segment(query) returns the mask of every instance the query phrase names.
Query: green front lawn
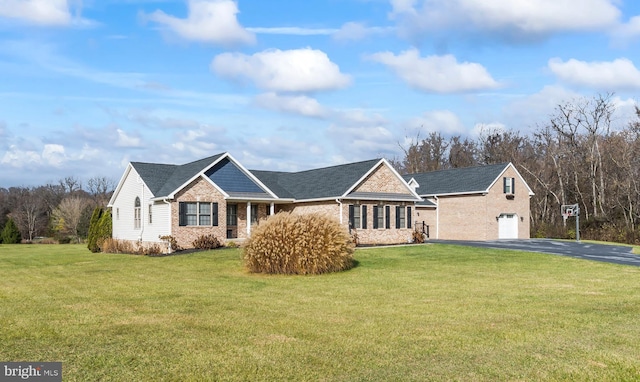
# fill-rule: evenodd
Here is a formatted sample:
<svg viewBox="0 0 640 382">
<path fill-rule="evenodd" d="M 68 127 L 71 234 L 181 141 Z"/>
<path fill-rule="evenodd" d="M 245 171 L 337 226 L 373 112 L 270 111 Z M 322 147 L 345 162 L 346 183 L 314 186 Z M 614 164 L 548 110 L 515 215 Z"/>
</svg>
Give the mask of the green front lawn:
<svg viewBox="0 0 640 382">
<path fill-rule="evenodd" d="M 230 249 L 158 258 L 123 255 L 90 254 L 83 245 L 0 245 L 0 361 L 63 361 L 64 381 L 118 381 L 309 380 L 341 381 L 440 380 L 640 380 L 640 268 L 600 263 L 549 255 L 430 244 L 410 247 L 360 249 L 354 254 L 360 265 L 348 272 L 319 276 L 269 276 L 248 274 L 242 269 L 240 250 Z"/>
</svg>

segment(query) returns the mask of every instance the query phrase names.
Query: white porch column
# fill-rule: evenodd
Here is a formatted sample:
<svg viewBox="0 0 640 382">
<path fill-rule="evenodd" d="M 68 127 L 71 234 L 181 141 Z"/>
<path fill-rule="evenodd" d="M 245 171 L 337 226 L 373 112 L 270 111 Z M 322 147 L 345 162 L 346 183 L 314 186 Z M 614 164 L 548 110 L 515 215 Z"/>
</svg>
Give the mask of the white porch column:
<svg viewBox="0 0 640 382">
<path fill-rule="evenodd" d="M 246 228 L 247 236 L 248 237 L 249 237 L 251 233 L 251 220 L 252 222 L 251 215 L 251 202 L 247 202 L 246 213 L 247 219 L 246 223 L 247 229 Z"/>
<path fill-rule="evenodd" d="M 270 215 L 274 215 L 275 213 L 275 204 L 276 203 L 272 202 L 270 204 Z"/>
</svg>

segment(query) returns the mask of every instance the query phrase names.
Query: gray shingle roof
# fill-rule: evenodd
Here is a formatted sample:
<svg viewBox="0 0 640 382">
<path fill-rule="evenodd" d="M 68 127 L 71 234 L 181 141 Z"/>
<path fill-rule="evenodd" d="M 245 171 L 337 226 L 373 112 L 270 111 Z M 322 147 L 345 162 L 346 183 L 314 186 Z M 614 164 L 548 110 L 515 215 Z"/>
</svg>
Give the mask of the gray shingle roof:
<svg viewBox="0 0 640 382">
<path fill-rule="evenodd" d="M 279 172 L 250 170 L 254 175 L 280 198 L 293 198 L 298 200 L 317 199 L 337 197 L 344 195 L 351 187 L 378 163 L 379 159 L 365 161 L 298 172 Z"/>
<path fill-rule="evenodd" d="M 436 171 L 424 173 L 410 174 L 403 175 L 403 178 L 408 182 L 413 178 L 418 182 L 419 188 L 415 191 L 420 195 L 433 195 L 456 194 L 474 193 L 486 191 L 496 179 L 505 169 L 509 163 L 502 163 L 500 164 L 488 165 L 464 168 L 460 168 Z"/>
<path fill-rule="evenodd" d="M 159 164 L 138 162 L 131 162 L 132 165 L 152 192 L 155 197 L 164 197 L 169 195 L 193 177 L 210 165 L 225 153 L 215 155 L 182 165 Z"/>
</svg>

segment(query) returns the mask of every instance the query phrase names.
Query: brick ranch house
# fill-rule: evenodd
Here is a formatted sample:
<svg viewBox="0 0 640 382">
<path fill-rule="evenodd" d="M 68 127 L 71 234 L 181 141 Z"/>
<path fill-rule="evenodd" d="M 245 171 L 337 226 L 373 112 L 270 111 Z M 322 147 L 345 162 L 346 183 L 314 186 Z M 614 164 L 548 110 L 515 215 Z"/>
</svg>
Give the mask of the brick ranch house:
<svg viewBox="0 0 640 382">
<path fill-rule="evenodd" d="M 182 165 L 133 162 L 128 165 L 108 205 L 112 212 L 113 222 L 113 238 L 139 242 L 144 245 L 162 243 L 161 236 L 173 236 L 182 248 L 192 247 L 192 243 L 198 236 L 212 234 L 222 242 L 245 239 L 250 236 L 252 226 L 271 215 L 283 210 L 297 213 L 320 212 L 334 217 L 345 227 L 356 231 L 360 244 L 379 244 L 407 242 L 412 236 L 415 204 L 422 200 L 384 158 L 298 172 L 249 171 L 228 153 L 223 153 Z"/>
<path fill-rule="evenodd" d="M 450 170 L 447 176 L 434 176 L 440 172 L 400 176 L 384 158 L 297 172 L 249 171 L 228 153 L 222 153 L 183 165 L 132 162 L 128 165 L 108 205 L 113 216 L 113 238 L 138 242 L 145 245 L 162 244 L 161 236 L 173 236 L 182 248 L 192 247 L 192 242 L 201 235 L 214 234 L 222 243 L 249 238 L 252 228 L 263 219 L 280 211 L 299 213 L 320 212 L 332 216 L 348 229 L 356 231 L 360 244 L 387 244 L 408 242 L 414 229 L 425 230 L 432 238 L 489 240 L 513 235 L 513 226 L 501 222 L 516 220 L 518 238 L 529 238 L 529 189 L 512 164 Z M 504 194 L 498 185 L 500 178 L 511 179 L 509 192 Z M 528 190 L 527 194 L 514 193 L 515 189 Z M 468 177 L 471 187 L 461 179 Z M 451 189 L 436 184 L 450 184 Z"/>
</svg>

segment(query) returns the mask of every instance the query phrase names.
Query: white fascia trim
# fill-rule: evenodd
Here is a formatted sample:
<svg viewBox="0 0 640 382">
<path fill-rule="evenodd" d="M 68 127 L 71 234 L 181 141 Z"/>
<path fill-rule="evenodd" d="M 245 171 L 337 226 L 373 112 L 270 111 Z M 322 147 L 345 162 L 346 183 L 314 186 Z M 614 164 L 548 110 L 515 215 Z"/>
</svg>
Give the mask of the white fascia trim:
<svg viewBox="0 0 640 382">
<path fill-rule="evenodd" d="M 262 201 L 266 201 L 280 204 L 284 201 L 286 201 L 287 200 L 279 199 L 275 200 L 272 198 L 246 198 L 227 196 L 229 197 L 225 197 L 225 200 L 232 201 L 238 201 L 243 202 L 247 201 L 249 202 Z M 293 198 L 287 202 L 294 202 Z"/>
<path fill-rule="evenodd" d="M 167 196 L 168 199 L 175 199 L 175 194 L 184 188 L 199 177 L 203 176 L 206 171 L 226 157 L 229 153 L 225 152 L 216 160 L 199 172 L 185 182 Z M 216 189 L 222 193 L 223 195 L 228 196 L 225 192 L 216 185 L 208 178 L 209 183 L 213 185 Z M 208 177 L 203 177 L 206 178 Z"/>
<path fill-rule="evenodd" d="M 340 197 L 328 197 L 326 198 L 304 199 L 299 200 L 295 199 L 292 200 L 293 203 L 303 203 L 312 202 L 331 201 L 335 201 L 339 199 L 343 199 Z"/>
<path fill-rule="evenodd" d="M 368 177 L 372 173 L 382 164 L 388 167 L 392 172 L 396 178 L 402 182 L 407 190 L 414 196 L 418 199 L 421 199 L 419 195 L 415 192 L 399 174 L 389 163 L 386 159 L 383 158 L 378 162 L 368 171 L 341 196 L 341 199 L 345 197 L 350 193 Z"/>
<path fill-rule="evenodd" d="M 129 163 L 123 174 L 120 179 L 118 184 L 114 192 L 107 205 L 107 207 L 112 207 L 118 195 L 121 190 L 128 175 L 132 170 L 135 171 L 131 163 Z"/>
<path fill-rule="evenodd" d="M 469 195 L 473 195 L 480 194 L 485 195 L 489 192 L 486 190 L 482 190 L 478 191 L 460 192 L 453 193 L 433 194 L 424 194 L 420 196 L 423 198 L 436 198 L 446 196 L 456 196 Z"/>
<path fill-rule="evenodd" d="M 515 166 L 510 162 L 509 162 L 498 176 L 491 184 L 487 190 L 488 191 L 500 179 L 508 169 L 510 166 L 515 171 L 518 177 L 527 188 L 529 197 L 530 196 L 534 196 L 535 194 L 534 193 L 528 185 Z"/>
</svg>

